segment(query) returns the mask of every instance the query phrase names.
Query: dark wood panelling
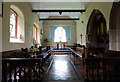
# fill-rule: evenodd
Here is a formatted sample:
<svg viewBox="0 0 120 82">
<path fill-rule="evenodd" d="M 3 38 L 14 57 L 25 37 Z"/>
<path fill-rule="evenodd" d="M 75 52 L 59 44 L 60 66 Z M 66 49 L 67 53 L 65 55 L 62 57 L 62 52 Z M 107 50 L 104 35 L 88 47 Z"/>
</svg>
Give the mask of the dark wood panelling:
<svg viewBox="0 0 120 82">
<path fill-rule="evenodd" d="M 19 49 L 14 50 L 6 51 L 2 52 L 2 58 L 6 58 L 7 56 L 7 58 L 12 57 L 16 57 L 21 56 L 21 50 Z"/>
</svg>

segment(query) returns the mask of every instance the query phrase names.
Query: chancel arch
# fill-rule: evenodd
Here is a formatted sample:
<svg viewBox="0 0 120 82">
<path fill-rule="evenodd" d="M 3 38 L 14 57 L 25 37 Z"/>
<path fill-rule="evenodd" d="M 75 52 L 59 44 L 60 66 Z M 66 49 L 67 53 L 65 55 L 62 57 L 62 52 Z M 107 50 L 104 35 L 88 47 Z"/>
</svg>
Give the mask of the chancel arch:
<svg viewBox="0 0 120 82">
<path fill-rule="evenodd" d="M 95 47 L 108 48 L 109 42 L 109 36 L 107 32 L 106 19 L 105 21 L 104 15 L 101 13 L 102 12 L 96 9 L 94 9 L 89 19 L 87 27 L 87 31 L 86 36 L 87 34 L 87 38 L 86 41 L 87 39 L 86 43 L 87 41 L 86 46 L 89 47 Z"/>
</svg>

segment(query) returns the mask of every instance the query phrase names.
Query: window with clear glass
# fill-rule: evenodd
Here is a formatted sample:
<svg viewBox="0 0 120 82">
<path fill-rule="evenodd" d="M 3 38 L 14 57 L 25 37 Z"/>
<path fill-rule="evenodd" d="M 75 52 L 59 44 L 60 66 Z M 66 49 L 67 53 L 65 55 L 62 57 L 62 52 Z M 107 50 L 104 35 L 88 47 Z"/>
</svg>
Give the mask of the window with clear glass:
<svg viewBox="0 0 120 82">
<path fill-rule="evenodd" d="M 25 31 L 24 24 L 24 18 L 23 14 L 19 8 L 13 5 L 11 5 L 10 10 L 10 22 L 9 33 L 10 39 L 10 43 L 24 43 L 25 36 L 23 35 L 25 34 L 24 31 Z"/>
<path fill-rule="evenodd" d="M 34 25 L 34 31 L 33 29 L 34 35 L 34 40 L 38 41 L 37 40 L 37 28 L 35 24 Z"/>
<path fill-rule="evenodd" d="M 67 42 L 66 37 L 66 32 L 64 28 L 62 27 L 57 27 L 55 31 L 55 37 L 54 42 Z"/>
<path fill-rule="evenodd" d="M 13 9 L 11 9 L 10 12 L 10 37 L 13 38 L 17 37 L 17 15 Z"/>
</svg>

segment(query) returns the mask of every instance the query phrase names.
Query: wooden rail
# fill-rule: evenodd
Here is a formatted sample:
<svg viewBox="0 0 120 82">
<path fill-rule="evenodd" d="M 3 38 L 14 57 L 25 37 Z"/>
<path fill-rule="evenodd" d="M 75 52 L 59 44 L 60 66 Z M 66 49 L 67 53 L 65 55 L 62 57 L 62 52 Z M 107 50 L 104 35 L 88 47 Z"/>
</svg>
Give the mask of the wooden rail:
<svg viewBox="0 0 120 82">
<path fill-rule="evenodd" d="M 107 81 L 111 81 L 109 82 L 114 81 L 120 81 L 120 58 L 86 58 L 85 60 L 86 74 L 86 80 L 87 82 L 92 81 L 98 82 Z"/>
<path fill-rule="evenodd" d="M 13 82 L 24 80 L 41 80 L 42 76 L 41 75 L 42 71 L 41 73 L 42 69 L 41 62 L 41 58 L 3 58 L 2 61 L 2 67 L 3 65 L 2 70 L 2 80 L 3 82 L 6 81 L 4 82 L 11 81 L 9 82 L 15 81 Z"/>
<path fill-rule="evenodd" d="M 49 50 L 50 50 L 50 46 L 39 46 L 38 50 L 39 48 L 39 53 L 41 54 Z"/>
</svg>

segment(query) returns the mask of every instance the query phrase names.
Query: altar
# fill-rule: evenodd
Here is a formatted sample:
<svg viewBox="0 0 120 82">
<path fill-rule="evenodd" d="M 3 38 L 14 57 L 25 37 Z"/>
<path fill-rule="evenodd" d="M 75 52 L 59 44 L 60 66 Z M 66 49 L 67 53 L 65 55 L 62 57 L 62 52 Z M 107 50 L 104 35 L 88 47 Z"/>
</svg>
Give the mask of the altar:
<svg viewBox="0 0 120 82">
<path fill-rule="evenodd" d="M 68 43 L 65 42 L 57 42 L 56 44 L 56 48 L 59 49 L 63 48 L 64 49 L 66 44 Z"/>
</svg>

